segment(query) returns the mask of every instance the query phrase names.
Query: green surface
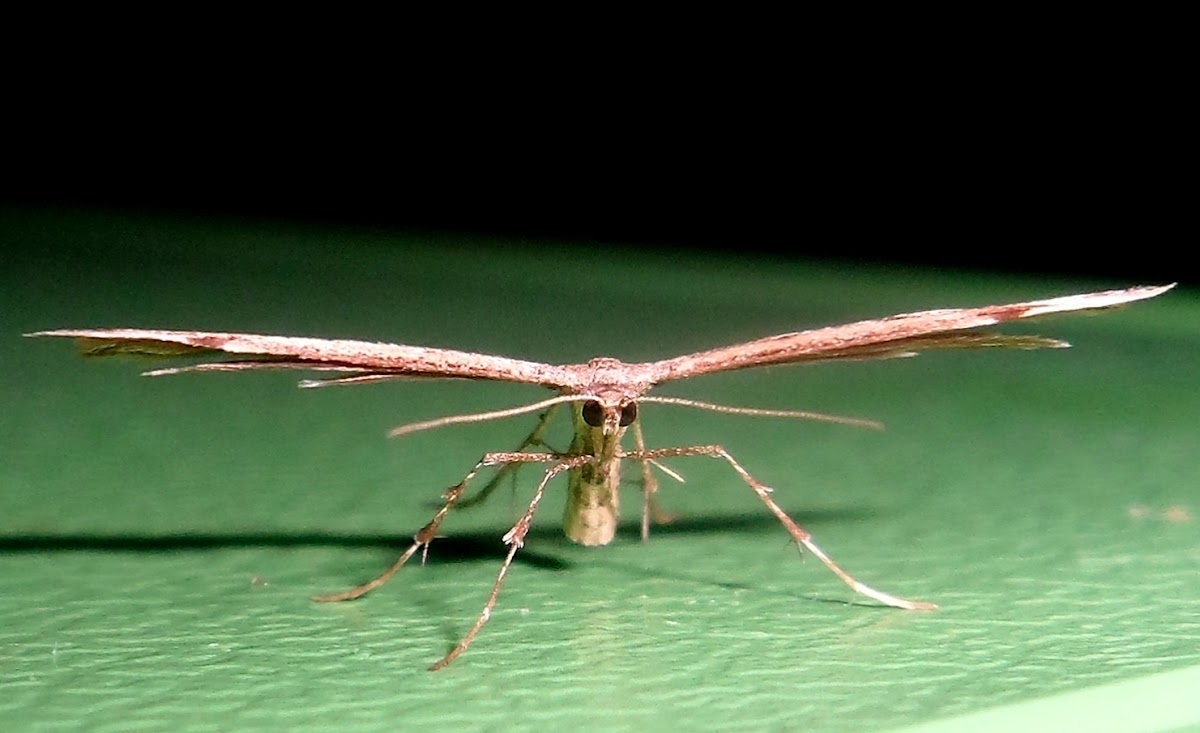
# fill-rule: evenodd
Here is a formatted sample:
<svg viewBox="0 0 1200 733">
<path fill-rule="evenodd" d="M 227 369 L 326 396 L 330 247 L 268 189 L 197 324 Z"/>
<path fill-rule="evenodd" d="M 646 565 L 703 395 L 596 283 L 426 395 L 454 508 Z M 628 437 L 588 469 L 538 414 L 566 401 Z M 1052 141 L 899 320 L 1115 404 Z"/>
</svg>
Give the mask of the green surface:
<svg viewBox="0 0 1200 733">
<path fill-rule="evenodd" d="M 451 428 L 388 442 L 383 433 L 397 423 L 527 402 L 543 394 L 527 386 L 415 382 L 312 391 L 295 390 L 296 374 L 211 374 L 152 380 L 135 376 L 145 362 L 75 359 L 68 343 L 19 339 L 20 332 L 57 327 L 128 326 L 234 330 L 374 339 L 479 350 L 548 361 L 581 361 L 595 355 L 648 359 L 789 330 L 930 307 L 981 305 L 1124 284 L 841 269 L 799 263 L 668 257 L 580 244 L 492 242 L 245 223 L 1 211 L 0 346 L 6 383 L 0 429 L 0 730 L 32 730 L 687 730 L 861 731 L 928 724 L 987 730 L 1025 728 L 1126 695 L 1125 715 L 1102 716 L 1110 731 L 1183 730 L 1200 723 L 1200 702 L 1183 694 L 1200 670 L 1200 552 L 1196 418 L 1200 413 L 1200 302 L 1187 287 L 1119 312 L 1008 328 L 1072 340 L 1072 351 L 933 353 L 914 359 L 758 370 L 674 385 L 663 393 L 737 404 L 810 409 L 885 420 L 887 432 L 645 406 L 641 415 L 651 446 L 723 442 L 830 551 L 865 583 L 943 606 L 937 613 L 901 613 L 856 598 L 813 559 L 799 560 L 785 533 L 744 485 L 714 460 L 676 461 L 687 484 L 664 483 L 664 503 L 682 518 L 639 543 L 634 487 L 625 496 L 628 524 L 612 547 L 583 549 L 560 536 L 561 492 L 548 496 L 493 617 L 469 652 L 444 672 L 424 672 L 469 628 L 499 567 L 503 536 L 535 480 L 448 521 L 428 560 L 357 603 L 319 606 L 306 599 L 372 578 L 431 516 L 434 500 L 486 450 L 514 448 L 530 420 Z"/>
</svg>

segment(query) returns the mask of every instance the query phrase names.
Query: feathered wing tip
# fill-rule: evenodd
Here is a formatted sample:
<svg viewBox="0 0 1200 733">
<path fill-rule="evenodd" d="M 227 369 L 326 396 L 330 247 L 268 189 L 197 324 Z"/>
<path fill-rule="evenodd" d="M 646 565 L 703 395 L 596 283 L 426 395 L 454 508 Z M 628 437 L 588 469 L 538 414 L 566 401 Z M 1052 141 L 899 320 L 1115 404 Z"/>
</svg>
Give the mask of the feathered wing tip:
<svg viewBox="0 0 1200 733">
<path fill-rule="evenodd" d="M 73 336 L 76 350 L 83 356 L 101 356 L 130 355 L 152 357 L 196 356 L 221 353 L 219 349 L 199 347 L 187 344 L 147 339 L 131 339 L 125 340 L 109 339 L 87 336 L 74 336 L 72 332 L 47 331 L 29 334 L 26 336 Z"/>
</svg>

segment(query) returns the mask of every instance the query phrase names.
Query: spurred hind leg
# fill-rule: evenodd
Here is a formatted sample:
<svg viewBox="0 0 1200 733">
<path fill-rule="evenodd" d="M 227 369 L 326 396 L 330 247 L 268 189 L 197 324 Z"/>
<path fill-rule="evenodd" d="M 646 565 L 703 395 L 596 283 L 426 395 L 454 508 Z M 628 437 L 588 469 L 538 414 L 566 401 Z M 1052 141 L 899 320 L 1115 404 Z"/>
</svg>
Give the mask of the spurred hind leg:
<svg viewBox="0 0 1200 733">
<path fill-rule="evenodd" d="M 695 446 L 634 451 L 623 454 L 624 458 L 646 461 L 661 458 L 684 456 L 707 456 L 721 459 L 729 464 L 781 522 L 795 541 L 808 550 L 845 583 L 857 592 L 889 606 L 910 610 L 933 610 L 937 608 L 936 604 L 905 599 L 879 591 L 859 581 L 846 572 L 816 545 L 810 533 L 791 519 L 771 497 L 772 489 L 762 484 L 753 477 L 721 446 L 717 445 Z"/>
<path fill-rule="evenodd" d="M 653 459 L 642 460 L 642 479 L 643 502 L 641 522 L 641 537 L 644 542 L 649 540 L 651 521 L 655 524 L 668 524 L 675 519 L 676 515 L 663 509 L 657 497 L 658 483 L 651 470 L 654 465 L 679 482 L 683 482 L 682 476 Z M 640 420 L 633 424 L 635 439 L 635 443 L 638 452 L 645 452 L 645 443 Z"/>
</svg>

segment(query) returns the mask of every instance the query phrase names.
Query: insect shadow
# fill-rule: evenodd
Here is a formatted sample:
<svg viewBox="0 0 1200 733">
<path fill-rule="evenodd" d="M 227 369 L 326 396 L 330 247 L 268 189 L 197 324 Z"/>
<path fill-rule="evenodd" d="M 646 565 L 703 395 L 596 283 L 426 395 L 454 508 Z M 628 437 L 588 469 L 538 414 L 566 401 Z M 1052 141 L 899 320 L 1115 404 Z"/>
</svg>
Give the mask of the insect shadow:
<svg viewBox="0 0 1200 733">
<path fill-rule="evenodd" d="M 212 533 L 198 532 L 162 535 L 112 534 L 28 534 L 0 537 L 0 554 L 61 552 L 96 553 L 157 553 L 202 552 L 226 549 L 315 547 L 376 548 L 390 552 L 410 546 L 412 537 L 395 534 L 355 534 L 312 532 Z M 478 530 L 461 532 L 437 539 L 430 547 L 429 563 L 473 562 L 503 557 L 507 550 L 498 533 Z M 667 524 L 656 526 L 654 538 L 675 535 L 770 531 L 777 529 L 777 521 L 771 516 L 745 515 L 709 515 L 677 518 Z M 539 569 L 566 570 L 574 565 L 572 561 L 551 555 L 554 548 L 571 546 L 559 528 L 552 526 L 532 527 L 528 536 L 532 544 L 516 561 Z M 810 524 L 839 521 L 852 521 L 872 517 L 875 511 L 846 508 L 801 513 L 802 520 Z M 623 523 L 621 532 L 631 543 L 637 540 L 636 523 Z"/>
</svg>

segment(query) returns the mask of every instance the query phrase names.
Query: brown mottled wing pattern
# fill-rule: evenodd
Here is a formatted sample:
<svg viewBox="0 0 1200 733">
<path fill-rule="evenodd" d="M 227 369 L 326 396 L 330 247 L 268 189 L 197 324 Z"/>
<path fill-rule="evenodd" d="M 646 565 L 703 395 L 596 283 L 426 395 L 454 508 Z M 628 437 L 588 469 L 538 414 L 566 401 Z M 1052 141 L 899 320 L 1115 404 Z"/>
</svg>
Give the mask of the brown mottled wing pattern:
<svg viewBox="0 0 1200 733">
<path fill-rule="evenodd" d="M 1031 348 L 1068 346 L 1065 342 L 1037 337 L 973 332 L 968 330 L 1016 320 L 1074 311 L 1105 309 L 1160 295 L 1174 286 L 1168 285 L 1106 291 L 1012 304 L 963 309 L 934 310 L 774 336 L 736 345 L 681 356 L 648 364 L 655 383 L 704 374 L 772 364 L 784 364 L 841 359 L 884 358 L 911 354 L 923 349 L 997 347 Z"/>
<path fill-rule="evenodd" d="M 75 337 L 83 354 L 98 356 L 121 354 L 210 357 L 219 354 L 231 354 L 240 358 L 157 370 L 146 374 L 161 375 L 192 371 L 235 371 L 255 369 L 298 369 L 339 372 L 354 375 L 351 379 L 363 380 L 396 377 L 438 377 L 500 380 L 558 387 L 564 383 L 563 369 L 557 366 L 502 357 L 443 349 L 384 343 L 212 332 L 126 329 L 68 330 L 39 331 L 28 336 Z"/>
<path fill-rule="evenodd" d="M 574 365 L 555 365 L 453 350 L 396 344 L 230 333 L 139 329 L 51 330 L 27 335 L 76 338 L 87 355 L 133 354 L 210 357 L 223 353 L 238 357 L 146 372 L 152 376 L 194 371 L 236 371 L 260 369 L 300 369 L 331 372 L 346 376 L 302 383 L 306 386 L 362 383 L 405 377 L 484 379 L 536 384 L 576 393 L 604 373 L 608 383 L 639 394 L 652 384 L 703 374 L 766 365 L 847 359 L 885 358 L 912 354 L 922 349 L 999 347 L 1031 348 L 1068 346 L 1065 342 L 1033 336 L 1007 335 L 968 330 L 1010 321 L 1066 312 L 1104 309 L 1159 295 L 1174 285 L 1155 287 L 1138 287 L 981 308 L 934 310 L 768 337 L 754 341 L 649 363 L 625 364 L 609 359 Z"/>
</svg>

